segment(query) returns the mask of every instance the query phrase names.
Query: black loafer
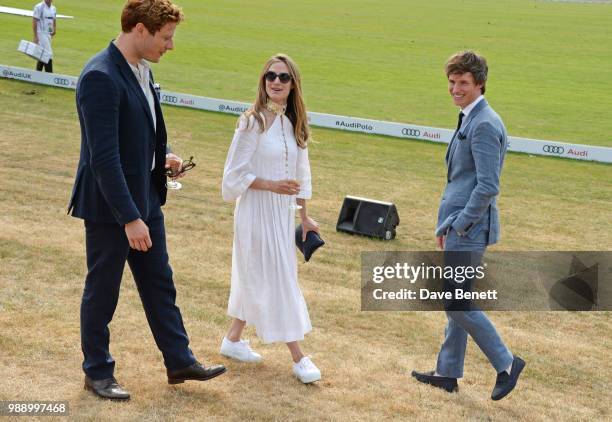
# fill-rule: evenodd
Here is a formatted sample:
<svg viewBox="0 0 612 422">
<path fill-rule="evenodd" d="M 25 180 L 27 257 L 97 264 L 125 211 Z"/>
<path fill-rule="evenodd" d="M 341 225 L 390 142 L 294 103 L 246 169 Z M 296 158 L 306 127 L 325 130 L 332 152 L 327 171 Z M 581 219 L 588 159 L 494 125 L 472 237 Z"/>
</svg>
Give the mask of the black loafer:
<svg viewBox="0 0 612 422">
<path fill-rule="evenodd" d="M 118 401 L 126 401 L 130 399 L 130 393 L 121 386 L 114 377 L 101 380 L 93 380 L 86 376 L 84 386 L 85 389 L 92 392 L 99 397 L 104 399 Z"/>
<path fill-rule="evenodd" d="M 515 387 L 519 377 L 526 364 L 524 360 L 516 356 L 514 356 L 510 374 L 505 371 L 503 371 L 497 375 L 496 383 L 491 396 L 494 401 L 500 400 L 509 394 Z"/>
<path fill-rule="evenodd" d="M 195 363 L 185 368 L 177 370 L 167 370 L 168 382 L 170 384 L 177 384 L 182 383 L 188 380 L 205 381 L 216 377 L 226 372 L 226 368 L 222 365 L 215 365 L 206 367 L 198 362 Z"/>
<path fill-rule="evenodd" d="M 412 375 L 417 381 L 434 386 L 435 387 L 443 389 L 450 393 L 458 391 L 458 387 L 457 378 L 444 377 L 440 376 L 434 376 L 434 371 L 425 372 L 423 373 L 415 371 L 412 371 Z"/>
</svg>

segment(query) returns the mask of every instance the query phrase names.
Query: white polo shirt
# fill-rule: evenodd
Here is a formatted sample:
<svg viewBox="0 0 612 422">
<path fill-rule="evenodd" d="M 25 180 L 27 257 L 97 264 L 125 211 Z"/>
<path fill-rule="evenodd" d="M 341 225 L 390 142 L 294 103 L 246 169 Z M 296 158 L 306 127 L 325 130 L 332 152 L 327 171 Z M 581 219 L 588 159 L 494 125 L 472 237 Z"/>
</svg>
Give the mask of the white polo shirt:
<svg viewBox="0 0 612 422">
<path fill-rule="evenodd" d="M 33 10 L 33 18 L 37 20 L 37 34 L 39 41 L 39 45 L 47 50 L 52 54 L 51 43 L 51 35 L 53 31 L 54 22 L 56 18 L 56 9 L 54 5 L 49 6 L 43 1 L 42 1 L 36 5 Z"/>
</svg>

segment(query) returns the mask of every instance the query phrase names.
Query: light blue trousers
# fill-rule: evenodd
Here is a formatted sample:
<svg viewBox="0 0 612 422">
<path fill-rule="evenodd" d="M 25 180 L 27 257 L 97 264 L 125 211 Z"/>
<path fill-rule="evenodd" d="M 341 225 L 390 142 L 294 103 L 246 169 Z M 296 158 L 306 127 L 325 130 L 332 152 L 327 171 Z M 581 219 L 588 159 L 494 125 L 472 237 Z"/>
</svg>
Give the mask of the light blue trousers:
<svg viewBox="0 0 612 422">
<path fill-rule="evenodd" d="M 461 378 L 463 374 L 464 362 L 468 334 L 470 335 L 489 360 L 492 365 L 498 373 L 508 368 L 513 360 L 513 355 L 503 342 L 495 327 L 483 312 L 479 310 L 468 311 L 456 310 L 450 310 L 446 312 L 448 323 L 445 330 L 445 337 L 438 356 L 436 370 L 439 375 L 454 378 Z M 458 236 L 455 230 L 451 229 L 446 237 L 445 251 L 470 251 L 475 252 L 476 260 L 479 262 L 487 247 L 488 232 L 484 231 L 478 234 L 475 239 Z"/>
</svg>

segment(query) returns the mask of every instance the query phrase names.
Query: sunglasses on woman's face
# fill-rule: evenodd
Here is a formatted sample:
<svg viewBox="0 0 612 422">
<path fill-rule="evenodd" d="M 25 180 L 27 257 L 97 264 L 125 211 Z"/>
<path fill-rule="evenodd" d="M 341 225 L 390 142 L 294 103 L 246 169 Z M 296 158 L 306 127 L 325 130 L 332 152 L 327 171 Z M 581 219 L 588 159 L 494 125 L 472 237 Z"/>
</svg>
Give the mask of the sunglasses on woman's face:
<svg viewBox="0 0 612 422">
<path fill-rule="evenodd" d="M 269 71 L 264 74 L 265 79 L 269 82 L 273 82 L 276 80 L 277 76 L 281 83 L 286 84 L 290 82 L 292 78 L 290 74 L 288 73 L 282 73 L 278 74 L 272 71 Z"/>
</svg>

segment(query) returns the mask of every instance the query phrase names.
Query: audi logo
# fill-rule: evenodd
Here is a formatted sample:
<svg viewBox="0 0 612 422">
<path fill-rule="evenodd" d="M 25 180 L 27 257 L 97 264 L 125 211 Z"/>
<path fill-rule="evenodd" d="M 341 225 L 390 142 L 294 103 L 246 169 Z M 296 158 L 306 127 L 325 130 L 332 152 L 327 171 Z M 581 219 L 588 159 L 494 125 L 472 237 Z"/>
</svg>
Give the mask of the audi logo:
<svg viewBox="0 0 612 422">
<path fill-rule="evenodd" d="M 402 130 L 402 134 L 406 136 L 417 137 L 418 137 L 421 135 L 421 131 L 417 129 L 409 128 L 403 128 Z"/>
<path fill-rule="evenodd" d="M 68 79 L 55 77 L 53 80 L 54 84 L 62 86 L 70 86 L 70 82 Z"/>
<path fill-rule="evenodd" d="M 173 104 L 177 104 L 178 102 L 178 97 L 174 96 L 166 95 L 162 95 L 162 101 L 165 102 Z"/>
<path fill-rule="evenodd" d="M 558 154 L 560 155 L 564 153 L 564 147 L 560 146 L 550 145 L 544 145 L 543 148 L 543 152 L 554 154 Z"/>
</svg>

